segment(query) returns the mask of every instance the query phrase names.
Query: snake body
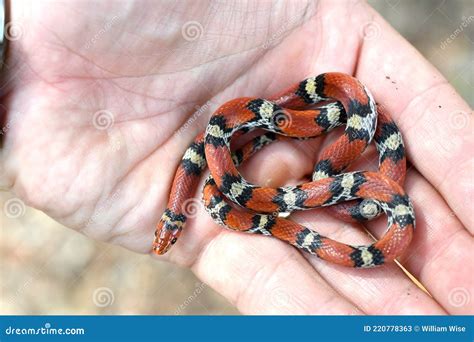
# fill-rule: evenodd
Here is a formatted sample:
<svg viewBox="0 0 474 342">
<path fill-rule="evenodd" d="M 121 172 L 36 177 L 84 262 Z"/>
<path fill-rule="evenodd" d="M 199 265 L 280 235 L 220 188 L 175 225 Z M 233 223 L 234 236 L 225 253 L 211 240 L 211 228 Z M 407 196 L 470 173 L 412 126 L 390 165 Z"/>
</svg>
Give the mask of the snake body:
<svg viewBox="0 0 474 342">
<path fill-rule="evenodd" d="M 366 268 L 380 265 L 393 260 L 402 254 L 411 241 L 415 224 L 415 218 L 412 203 L 402 188 L 406 171 L 405 149 L 399 129 L 383 108 L 377 107 L 371 93 L 356 79 L 343 73 L 326 73 L 302 81 L 278 95 L 268 98 L 240 98 L 229 101 L 217 109 L 211 117 L 205 132 L 200 134 L 185 152 L 175 176 L 168 205 L 157 227 L 153 249 L 156 254 L 163 254 L 175 243 L 182 230 L 187 218 L 182 204 L 192 197 L 203 172 L 208 165 L 210 173 L 203 190 L 203 199 L 206 209 L 214 220 L 230 229 L 276 237 L 298 248 L 328 261 L 346 266 Z M 299 185 L 276 188 L 262 187 L 250 183 L 243 178 L 236 167 L 257 151 L 276 140 L 283 139 L 316 137 L 344 124 L 345 132 L 322 152 L 314 168 L 311 182 Z M 388 216 L 388 228 L 381 239 L 368 246 L 350 246 L 323 236 L 311 229 L 279 216 L 280 213 L 311 209 L 324 206 L 333 215 L 347 222 L 371 220 L 383 212 Z M 379 154 L 379 172 L 355 172 L 341 173 L 362 154 L 373 138 Z M 231 138 L 258 128 L 270 131 L 254 139 L 239 150 L 232 152 L 230 146 Z"/>
</svg>

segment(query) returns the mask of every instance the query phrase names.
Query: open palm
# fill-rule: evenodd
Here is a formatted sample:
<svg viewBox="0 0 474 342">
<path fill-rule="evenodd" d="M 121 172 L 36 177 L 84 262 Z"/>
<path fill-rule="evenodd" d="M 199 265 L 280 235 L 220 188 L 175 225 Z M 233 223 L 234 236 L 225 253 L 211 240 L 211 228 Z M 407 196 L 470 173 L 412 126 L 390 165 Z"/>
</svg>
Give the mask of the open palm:
<svg viewBox="0 0 474 342">
<path fill-rule="evenodd" d="M 371 89 L 377 101 L 391 113 L 404 135 L 411 166 L 408 171 L 406 189 L 416 206 L 417 228 L 413 245 L 400 262 L 424 284 L 433 298 L 416 286 L 395 264 L 372 270 L 355 270 L 331 265 L 309 256 L 275 239 L 227 231 L 217 226 L 199 206 L 176 245 L 164 258 L 188 267 L 246 313 L 344 313 L 417 314 L 474 313 L 471 299 L 473 284 L 472 160 L 464 154 L 473 150 L 470 109 L 439 74 L 364 2 L 317 2 L 249 3 L 125 1 L 115 2 L 81 1 L 12 3 L 12 21 L 21 30 L 11 43 L 3 103 L 7 110 L 8 129 L 4 141 L 2 182 L 28 204 L 41 210 L 62 223 L 89 236 L 144 253 L 150 253 L 154 227 L 164 209 L 174 173 L 181 156 L 196 134 L 203 130 L 212 111 L 229 99 L 244 96 L 269 96 L 310 75 L 339 70 L 356 76 Z M 276 143 L 256 155 L 243 168 L 243 174 L 256 183 L 274 186 L 301 181 L 311 170 L 322 141 L 302 143 Z M 367 234 L 336 221 L 319 210 L 295 214 L 293 218 L 321 232 L 346 242 L 369 243 Z M 377 237 L 381 234 L 386 222 L 379 220 L 368 225 Z"/>
</svg>

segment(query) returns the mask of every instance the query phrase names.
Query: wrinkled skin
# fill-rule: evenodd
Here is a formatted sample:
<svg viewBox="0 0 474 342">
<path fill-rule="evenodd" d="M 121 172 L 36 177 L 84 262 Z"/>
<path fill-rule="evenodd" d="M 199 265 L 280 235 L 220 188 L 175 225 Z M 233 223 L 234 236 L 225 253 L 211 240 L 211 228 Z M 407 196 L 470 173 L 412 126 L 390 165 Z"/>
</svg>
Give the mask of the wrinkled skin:
<svg viewBox="0 0 474 342">
<path fill-rule="evenodd" d="M 275 239 L 230 232 L 215 225 L 202 209 L 186 226 L 180 239 L 162 259 L 187 266 L 245 313 L 380 314 L 473 314 L 472 299 L 464 305 L 452 305 L 453 290 L 463 288 L 473 297 L 472 155 L 465 154 L 473 150 L 471 110 L 445 79 L 365 3 L 340 1 L 259 3 L 249 2 L 224 3 L 135 1 L 88 2 L 80 0 L 57 1 L 12 1 L 12 19 L 22 27 L 23 35 L 11 43 L 8 69 L 4 75 L 2 102 L 9 112 L 3 141 L 1 185 L 32 206 L 43 211 L 56 220 L 95 239 L 107 241 L 141 253 L 150 253 L 155 225 L 164 210 L 175 168 L 188 144 L 203 129 L 212 110 L 225 101 L 238 96 L 268 96 L 308 76 L 332 70 L 353 74 L 371 89 L 377 101 L 391 113 L 403 133 L 411 164 L 405 188 L 415 203 L 418 229 L 411 248 L 401 261 L 427 288 L 433 299 L 413 284 L 395 264 L 373 270 L 355 270 L 334 266 L 308 256 Z M 242 168 L 250 181 L 274 186 L 301 181 L 311 170 L 322 140 L 307 142 L 279 142 L 264 149 Z M 339 240 L 364 244 L 369 241 L 367 235 L 318 211 L 294 214 L 295 219 Z M 200 23 L 203 31 L 195 41 L 190 30 L 184 38 L 182 28 L 190 20 Z M 450 113 L 458 111 L 469 116 L 462 128 L 450 125 Z M 367 225 L 379 237 L 386 223 L 383 219 Z M 94 117 L 99 127 L 112 118 L 113 124 L 106 130 L 93 126 Z M 376 167 L 364 164 L 355 168 Z M 196 105 L 205 109 L 196 113 Z"/>
</svg>

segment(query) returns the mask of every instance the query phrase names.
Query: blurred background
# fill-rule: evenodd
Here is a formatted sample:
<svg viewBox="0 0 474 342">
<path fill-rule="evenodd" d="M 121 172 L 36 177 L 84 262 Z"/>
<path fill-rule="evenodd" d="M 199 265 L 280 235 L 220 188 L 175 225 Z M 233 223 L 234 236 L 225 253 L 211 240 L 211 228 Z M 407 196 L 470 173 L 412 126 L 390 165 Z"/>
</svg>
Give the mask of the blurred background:
<svg viewBox="0 0 474 342">
<path fill-rule="evenodd" d="M 0 204 L 2 208 L 9 207 L 8 211 L 0 211 L 0 314 L 202 314 L 207 315 L 238 314 L 237 310 L 221 296 L 200 281 L 188 270 L 163 262 L 158 262 L 145 255 L 138 255 L 119 247 L 93 241 L 58 224 L 39 211 L 26 207 L 11 194 L 0 191 Z M 474 103 L 474 79 L 473 75 L 474 39 L 474 2 L 470 0 L 447 1 L 427 0 L 420 1 L 402 0 L 374 0 L 368 2 L 429 60 L 434 64 L 472 107 Z M 448 40 L 454 34 L 456 39 Z"/>
</svg>

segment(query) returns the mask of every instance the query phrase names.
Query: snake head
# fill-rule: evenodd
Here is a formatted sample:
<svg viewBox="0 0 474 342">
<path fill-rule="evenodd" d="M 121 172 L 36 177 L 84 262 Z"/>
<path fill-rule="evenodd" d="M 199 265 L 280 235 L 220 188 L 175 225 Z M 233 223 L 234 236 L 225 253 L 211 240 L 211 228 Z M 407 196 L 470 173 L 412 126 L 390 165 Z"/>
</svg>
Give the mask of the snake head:
<svg viewBox="0 0 474 342">
<path fill-rule="evenodd" d="M 155 234 L 155 239 L 153 245 L 153 252 L 158 255 L 162 255 L 166 253 L 170 248 L 174 244 L 175 244 L 182 230 L 182 224 L 176 224 L 176 221 L 170 221 L 169 218 L 163 217 L 158 224 Z"/>
</svg>

